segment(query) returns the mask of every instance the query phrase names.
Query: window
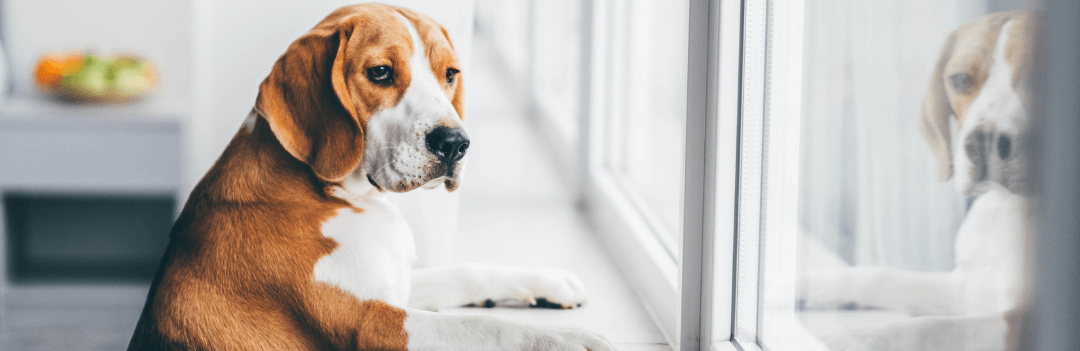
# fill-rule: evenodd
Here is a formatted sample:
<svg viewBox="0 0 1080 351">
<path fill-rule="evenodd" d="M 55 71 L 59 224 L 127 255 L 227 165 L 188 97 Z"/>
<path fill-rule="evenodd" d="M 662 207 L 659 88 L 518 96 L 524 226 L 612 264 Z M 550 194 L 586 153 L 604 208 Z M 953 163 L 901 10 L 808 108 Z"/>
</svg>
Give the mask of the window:
<svg viewBox="0 0 1080 351">
<path fill-rule="evenodd" d="M 605 246 L 630 281 L 672 346 L 680 349 L 745 350 L 829 349 L 838 340 L 855 336 L 858 328 L 887 326 L 931 313 L 890 305 L 838 300 L 821 303 L 815 296 L 855 290 L 850 281 L 817 279 L 826 271 L 869 268 L 894 274 L 940 277 L 957 268 L 957 235 L 982 193 L 958 191 L 955 180 L 942 182 L 939 158 L 919 128 L 928 88 L 952 32 L 986 14 L 1030 8 L 1040 1 L 1000 0 L 945 2 L 926 0 L 728 0 L 644 1 L 589 0 L 577 2 L 533 2 L 533 19 L 566 24 L 558 30 L 534 34 L 534 65 L 533 96 L 542 106 L 548 122 L 580 150 L 583 203 Z M 581 56 L 580 61 L 550 55 L 559 46 Z M 962 127 L 955 117 L 942 130 L 955 134 Z M 913 296 L 919 292 L 895 290 L 893 296 Z M 953 139 L 953 151 L 966 147 Z M 574 113 L 580 120 L 564 119 Z"/>
<path fill-rule="evenodd" d="M 862 337 L 865 330 L 893 325 L 924 315 L 955 315 L 961 312 L 919 310 L 905 301 L 936 299 L 915 295 L 940 293 L 935 282 L 907 291 L 902 284 L 891 285 L 889 279 L 932 279 L 954 284 L 955 242 L 966 213 L 981 193 L 959 193 L 953 182 L 939 180 L 939 163 L 920 131 L 920 117 L 935 70 L 951 32 L 989 13 L 1019 8 L 1019 4 L 998 1 L 953 3 L 922 1 L 853 2 L 824 0 L 743 1 L 737 215 L 733 267 L 722 261 L 715 262 L 715 281 L 722 282 L 728 269 L 734 269 L 732 340 L 743 349 L 789 350 L 806 349 L 827 350 L 847 342 L 874 350 Z M 971 295 L 960 294 L 946 304 L 972 305 Z M 716 236 L 720 241 L 729 229 L 717 226 Z M 722 309 L 713 312 L 715 321 L 727 316 Z M 726 330 L 714 327 L 713 335 L 725 335 Z M 875 292 L 890 296 L 865 298 Z M 977 347 L 961 343 L 955 349 Z"/>
<path fill-rule="evenodd" d="M 679 282 L 678 267 L 681 249 L 685 121 L 687 101 L 688 23 L 689 1 L 664 2 L 633 0 L 629 1 L 594 1 L 592 11 L 592 96 L 589 116 L 587 201 L 592 219 L 600 228 L 601 236 L 636 288 L 661 329 L 669 339 L 677 335 Z"/>
<path fill-rule="evenodd" d="M 679 311 L 679 262 L 681 251 L 685 119 L 687 102 L 688 21 L 689 1 L 613 0 L 483 1 L 478 7 L 478 25 L 491 33 L 495 50 L 502 55 L 512 79 L 523 81 L 536 134 L 556 163 L 578 189 L 584 216 L 594 223 L 602 242 L 621 268 L 668 339 L 677 335 Z"/>
<path fill-rule="evenodd" d="M 604 166 L 635 205 L 665 248 L 674 258 L 677 254 L 676 244 L 679 240 L 682 179 L 684 118 L 686 113 L 687 2 L 626 1 L 612 3 L 607 67 L 608 109 L 603 120 Z"/>
</svg>

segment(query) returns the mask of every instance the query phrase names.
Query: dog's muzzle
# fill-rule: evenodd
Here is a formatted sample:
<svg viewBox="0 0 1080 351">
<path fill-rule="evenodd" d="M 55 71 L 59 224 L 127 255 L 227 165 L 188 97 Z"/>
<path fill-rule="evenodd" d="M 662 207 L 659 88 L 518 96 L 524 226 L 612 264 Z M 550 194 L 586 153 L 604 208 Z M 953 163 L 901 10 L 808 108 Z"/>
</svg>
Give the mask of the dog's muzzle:
<svg viewBox="0 0 1080 351">
<path fill-rule="evenodd" d="M 967 135 L 963 142 L 964 151 L 971 164 L 970 178 L 974 186 L 970 195 L 976 195 L 986 190 L 979 183 L 989 182 L 1001 185 L 1015 193 L 1026 191 L 1024 187 L 1027 179 L 1026 169 L 1029 165 L 1024 163 L 1023 140 L 1029 139 L 1015 132 L 1003 132 L 990 125 L 986 125 L 977 128 Z"/>
<path fill-rule="evenodd" d="M 396 192 L 406 192 L 421 187 L 430 189 L 444 183 L 447 190 L 453 191 L 459 186 L 466 153 L 470 146 L 470 140 L 463 128 L 455 127 L 438 126 L 426 132 L 410 133 L 404 140 L 392 138 L 388 140 L 380 139 L 378 143 L 368 146 L 365 156 L 365 170 L 369 182 L 378 189 Z M 394 136 L 406 133 L 388 133 Z"/>
</svg>

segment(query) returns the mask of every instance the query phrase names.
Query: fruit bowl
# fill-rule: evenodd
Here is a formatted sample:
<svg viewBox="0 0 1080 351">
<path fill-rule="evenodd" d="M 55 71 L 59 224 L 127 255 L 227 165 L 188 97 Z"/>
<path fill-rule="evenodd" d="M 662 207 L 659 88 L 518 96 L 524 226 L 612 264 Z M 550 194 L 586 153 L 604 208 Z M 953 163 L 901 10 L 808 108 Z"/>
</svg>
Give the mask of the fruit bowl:
<svg viewBox="0 0 1080 351">
<path fill-rule="evenodd" d="M 65 54 L 47 54 L 40 59 L 34 74 L 34 80 L 39 87 L 61 100 L 72 102 L 124 102 L 133 100 L 146 94 L 156 85 L 157 75 L 153 65 L 144 60 L 132 55 L 121 55 L 106 57 L 93 54 L 67 53 Z"/>
</svg>

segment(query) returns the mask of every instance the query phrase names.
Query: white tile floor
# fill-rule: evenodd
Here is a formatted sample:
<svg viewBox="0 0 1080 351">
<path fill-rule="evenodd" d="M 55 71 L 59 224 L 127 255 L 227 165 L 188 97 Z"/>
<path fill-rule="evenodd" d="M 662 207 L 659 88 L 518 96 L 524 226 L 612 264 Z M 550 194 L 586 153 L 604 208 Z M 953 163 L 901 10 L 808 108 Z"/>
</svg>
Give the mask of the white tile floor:
<svg viewBox="0 0 1080 351">
<path fill-rule="evenodd" d="M 524 266 L 558 267 L 578 273 L 591 293 L 589 303 L 576 310 L 557 310 L 518 308 L 454 308 L 445 313 L 489 313 L 546 324 L 576 325 L 596 331 L 618 344 L 620 350 L 648 351 L 669 349 L 625 280 L 574 207 L 573 197 L 557 176 L 525 117 L 522 105 L 498 77 L 492 57 L 485 49 L 483 39 L 478 39 L 474 45 L 472 72 L 466 78 L 468 102 L 467 123 L 473 141 L 464 185 L 461 190 L 461 209 L 454 258 L 458 262 L 485 262 Z M 145 286 L 102 287 L 97 293 L 121 302 L 93 308 L 48 307 L 48 302 L 73 298 L 73 294 L 61 287 L 22 291 L 9 297 L 9 309 L 0 322 L 0 350 L 124 350 L 145 298 Z"/>
</svg>

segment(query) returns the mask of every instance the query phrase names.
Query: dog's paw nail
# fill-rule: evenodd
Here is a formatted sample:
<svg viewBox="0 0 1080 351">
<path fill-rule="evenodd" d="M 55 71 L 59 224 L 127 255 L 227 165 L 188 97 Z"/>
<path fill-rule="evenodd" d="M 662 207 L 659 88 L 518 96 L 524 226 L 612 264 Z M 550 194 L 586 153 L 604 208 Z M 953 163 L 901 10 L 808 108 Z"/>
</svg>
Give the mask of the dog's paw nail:
<svg viewBox="0 0 1080 351">
<path fill-rule="evenodd" d="M 565 308 L 561 304 L 548 301 L 546 298 L 536 298 L 536 304 L 529 306 L 535 308 L 540 308 L 561 309 Z"/>
</svg>

